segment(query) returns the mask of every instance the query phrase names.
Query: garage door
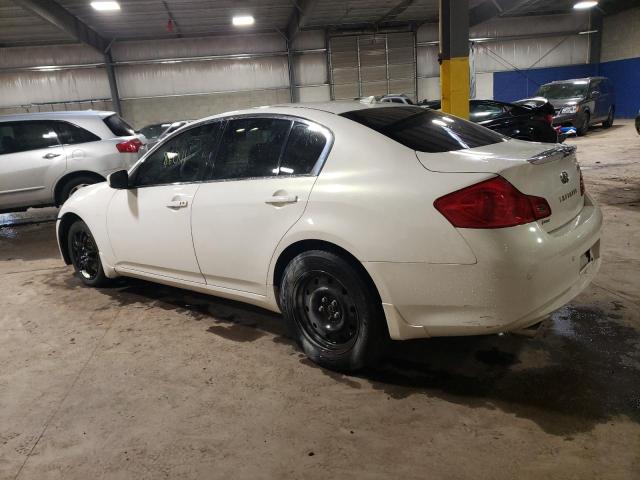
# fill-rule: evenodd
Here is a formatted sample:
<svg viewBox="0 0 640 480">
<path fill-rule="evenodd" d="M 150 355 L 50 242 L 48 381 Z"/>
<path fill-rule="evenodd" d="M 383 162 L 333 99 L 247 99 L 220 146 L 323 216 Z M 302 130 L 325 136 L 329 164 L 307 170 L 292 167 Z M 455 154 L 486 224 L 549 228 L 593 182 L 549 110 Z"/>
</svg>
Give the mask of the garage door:
<svg viewBox="0 0 640 480">
<path fill-rule="evenodd" d="M 416 96 L 415 47 L 413 32 L 399 33 L 334 37 L 330 39 L 331 90 L 333 99 L 351 99 L 364 96 L 404 93 L 415 100 Z"/>
</svg>

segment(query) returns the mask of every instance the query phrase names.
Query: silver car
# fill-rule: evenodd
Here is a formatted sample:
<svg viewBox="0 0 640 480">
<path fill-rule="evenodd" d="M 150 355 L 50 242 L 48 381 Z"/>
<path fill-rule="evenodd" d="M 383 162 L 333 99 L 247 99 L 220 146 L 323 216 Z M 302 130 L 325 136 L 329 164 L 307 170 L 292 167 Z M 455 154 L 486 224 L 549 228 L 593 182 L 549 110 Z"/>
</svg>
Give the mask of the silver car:
<svg viewBox="0 0 640 480">
<path fill-rule="evenodd" d="M 55 205 L 59 206 L 79 188 L 86 185 L 101 182 L 112 172 L 128 168 L 138 160 L 140 148 L 145 140 L 144 136 L 136 134 L 133 129 L 114 112 L 102 111 L 67 111 L 63 112 L 46 112 L 0 116 L 0 212 L 19 211 L 31 207 Z"/>
</svg>

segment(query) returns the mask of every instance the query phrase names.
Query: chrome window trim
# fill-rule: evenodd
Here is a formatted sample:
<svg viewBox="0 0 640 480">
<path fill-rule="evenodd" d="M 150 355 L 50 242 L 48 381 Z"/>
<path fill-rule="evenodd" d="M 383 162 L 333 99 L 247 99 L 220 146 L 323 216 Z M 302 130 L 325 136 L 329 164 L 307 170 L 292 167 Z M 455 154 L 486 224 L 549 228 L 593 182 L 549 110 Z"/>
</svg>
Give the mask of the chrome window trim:
<svg viewBox="0 0 640 480">
<path fill-rule="evenodd" d="M 248 113 L 244 114 L 234 114 L 222 117 L 193 122 L 183 126 L 156 144 L 137 161 L 128 171 L 130 177 L 134 174 L 140 164 L 144 161 L 159 148 L 166 143 L 172 140 L 176 136 L 185 132 L 191 129 L 219 122 L 228 122 L 235 119 L 254 118 L 265 118 L 280 119 L 293 121 L 282 149 L 281 156 L 288 143 L 289 136 L 292 130 L 295 126 L 295 122 L 303 123 L 310 126 L 318 127 L 325 137 L 326 141 L 325 146 L 312 170 L 309 174 L 278 175 L 254 177 L 233 178 L 225 179 L 204 179 L 192 182 L 178 182 L 157 184 L 131 187 L 133 189 L 145 188 L 161 186 L 195 184 L 253 180 L 264 179 L 310 177 L 317 177 L 321 172 L 333 146 L 335 140 L 335 136 L 331 129 L 319 123 L 300 116 L 290 114 L 268 113 Z M 219 147 L 220 138 L 217 145 Z"/>
</svg>

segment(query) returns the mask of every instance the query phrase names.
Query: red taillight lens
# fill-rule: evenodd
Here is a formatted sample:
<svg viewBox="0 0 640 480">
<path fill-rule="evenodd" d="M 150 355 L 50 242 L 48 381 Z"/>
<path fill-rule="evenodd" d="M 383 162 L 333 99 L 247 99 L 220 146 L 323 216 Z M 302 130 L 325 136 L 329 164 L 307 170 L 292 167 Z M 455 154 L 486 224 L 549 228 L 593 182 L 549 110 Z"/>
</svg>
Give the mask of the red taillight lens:
<svg viewBox="0 0 640 480">
<path fill-rule="evenodd" d="M 118 143 L 116 146 L 120 153 L 137 153 L 142 145 L 142 143 L 139 139 L 135 138 L 130 140 Z"/>
<path fill-rule="evenodd" d="M 544 116 L 545 121 L 546 121 L 550 124 L 552 124 L 554 116 L 550 114 L 548 114 Z"/>
<path fill-rule="evenodd" d="M 435 208 L 447 218 L 456 228 L 501 228 L 525 224 L 550 216 L 552 211 L 545 198 L 523 194 L 504 178 L 498 176 L 444 196 L 438 199 L 434 203 Z"/>
</svg>

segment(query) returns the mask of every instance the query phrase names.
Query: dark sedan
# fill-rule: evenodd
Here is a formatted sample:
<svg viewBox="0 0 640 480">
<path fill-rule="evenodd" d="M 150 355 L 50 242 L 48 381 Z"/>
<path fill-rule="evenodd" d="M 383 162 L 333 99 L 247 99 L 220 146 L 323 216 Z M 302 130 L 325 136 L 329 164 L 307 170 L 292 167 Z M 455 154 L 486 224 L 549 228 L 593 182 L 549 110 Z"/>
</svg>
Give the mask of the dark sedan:
<svg viewBox="0 0 640 480">
<path fill-rule="evenodd" d="M 537 105 L 533 104 L 519 105 L 491 100 L 470 100 L 470 120 L 504 135 L 522 140 L 554 143 L 558 142 L 558 134 L 551 124 L 553 117 L 553 107 L 547 103 Z M 441 105 L 439 101 L 421 103 L 429 108 L 440 109 Z"/>
</svg>

